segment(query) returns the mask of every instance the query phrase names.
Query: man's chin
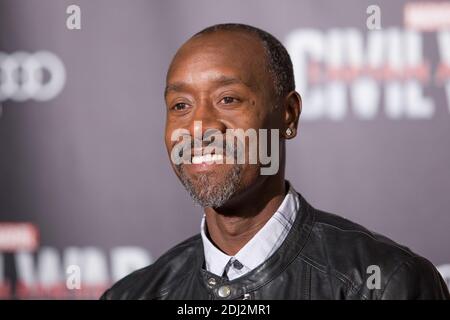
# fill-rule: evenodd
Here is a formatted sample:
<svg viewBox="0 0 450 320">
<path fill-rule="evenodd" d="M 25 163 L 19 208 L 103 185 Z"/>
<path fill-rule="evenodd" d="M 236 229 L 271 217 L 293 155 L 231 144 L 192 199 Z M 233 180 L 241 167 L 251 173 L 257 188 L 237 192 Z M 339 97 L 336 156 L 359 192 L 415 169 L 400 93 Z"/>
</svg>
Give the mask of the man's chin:
<svg viewBox="0 0 450 320">
<path fill-rule="evenodd" d="M 220 168 L 223 170 L 206 170 L 198 171 L 191 166 L 198 166 L 196 165 L 182 165 L 178 167 L 179 178 L 195 203 L 203 207 L 210 207 L 217 208 L 226 204 L 234 195 L 239 189 L 241 178 L 241 167 L 237 165 L 216 165 L 219 166 L 227 166 L 227 168 Z"/>
</svg>

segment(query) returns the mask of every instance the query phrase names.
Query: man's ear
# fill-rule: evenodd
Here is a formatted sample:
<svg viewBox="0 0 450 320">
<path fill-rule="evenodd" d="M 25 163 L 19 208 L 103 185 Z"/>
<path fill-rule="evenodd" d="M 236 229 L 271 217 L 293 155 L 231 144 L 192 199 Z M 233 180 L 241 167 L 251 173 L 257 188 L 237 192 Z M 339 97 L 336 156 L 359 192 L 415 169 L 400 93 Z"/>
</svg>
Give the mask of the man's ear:
<svg viewBox="0 0 450 320">
<path fill-rule="evenodd" d="M 302 107 L 302 103 L 301 96 L 296 91 L 292 91 L 285 97 L 284 120 L 284 126 L 282 134 L 286 139 L 291 139 L 295 137 L 297 133 L 298 122 L 301 112 Z"/>
</svg>

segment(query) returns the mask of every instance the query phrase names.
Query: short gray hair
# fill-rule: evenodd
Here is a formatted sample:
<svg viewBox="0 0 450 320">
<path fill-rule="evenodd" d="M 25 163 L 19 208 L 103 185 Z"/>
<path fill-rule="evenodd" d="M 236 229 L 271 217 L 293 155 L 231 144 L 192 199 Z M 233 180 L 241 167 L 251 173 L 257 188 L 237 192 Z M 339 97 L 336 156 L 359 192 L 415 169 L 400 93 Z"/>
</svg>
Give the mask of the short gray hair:
<svg viewBox="0 0 450 320">
<path fill-rule="evenodd" d="M 277 98 L 281 98 L 291 91 L 295 90 L 295 83 L 292 62 L 288 52 L 281 42 L 271 34 L 263 30 L 249 25 L 236 23 L 226 23 L 224 24 L 217 24 L 206 28 L 195 34 L 193 37 L 205 34 L 212 33 L 219 31 L 240 31 L 249 33 L 256 36 L 261 42 L 265 50 L 266 58 L 268 62 L 268 70 L 272 77 L 274 84 L 274 90 Z"/>
</svg>

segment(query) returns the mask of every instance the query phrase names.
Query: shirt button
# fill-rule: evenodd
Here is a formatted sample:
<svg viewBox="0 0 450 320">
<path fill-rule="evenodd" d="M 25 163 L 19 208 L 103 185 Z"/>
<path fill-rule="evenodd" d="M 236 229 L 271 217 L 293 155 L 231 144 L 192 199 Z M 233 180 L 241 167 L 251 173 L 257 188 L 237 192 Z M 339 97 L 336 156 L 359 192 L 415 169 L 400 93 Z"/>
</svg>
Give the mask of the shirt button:
<svg viewBox="0 0 450 320">
<path fill-rule="evenodd" d="M 209 278 L 208 280 L 208 284 L 211 286 L 215 286 L 217 283 L 215 278 Z"/>
<path fill-rule="evenodd" d="M 218 289 L 218 295 L 223 298 L 225 298 L 229 296 L 231 292 L 231 291 L 229 286 L 223 286 Z"/>
<path fill-rule="evenodd" d="M 233 267 L 237 269 L 237 270 L 241 270 L 243 267 L 242 263 L 241 263 L 237 260 L 236 259 L 233 263 Z"/>
</svg>

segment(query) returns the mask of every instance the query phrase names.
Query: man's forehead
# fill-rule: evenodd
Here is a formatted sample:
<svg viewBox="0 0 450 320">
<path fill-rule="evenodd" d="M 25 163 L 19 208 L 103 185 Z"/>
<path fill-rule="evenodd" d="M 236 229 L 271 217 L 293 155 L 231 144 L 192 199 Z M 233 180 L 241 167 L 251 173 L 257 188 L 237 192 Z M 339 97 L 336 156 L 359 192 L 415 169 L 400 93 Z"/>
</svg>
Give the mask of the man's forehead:
<svg viewBox="0 0 450 320">
<path fill-rule="evenodd" d="M 213 72 L 208 75 L 205 75 L 202 80 L 203 82 L 207 82 L 210 86 L 215 87 L 221 87 L 230 85 L 237 84 L 243 85 L 251 89 L 255 89 L 255 83 L 248 79 L 244 79 L 238 75 L 228 74 L 224 74 Z M 189 87 L 194 85 L 199 82 L 197 79 L 190 77 L 184 79 L 178 80 L 172 80 L 167 82 L 164 95 L 166 95 L 171 92 L 181 92 L 187 90 Z"/>
<path fill-rule="evenodd" d="M 261 44 L 256 40 L 248 41 L 250 37 L 239 35 L 233 38 L 231 33 L 223 34 L 218 32 L 210 35 L 204 35 L 197 37 L 191 39 L 182 46 L 174 57 L 167 74 L 167 85 L 175 84 L 181 82 L 204 81 L 208 81 L 226 84 L 236 83 L 240 82 L 250 86 L 263 71 L 265 63 L 264 51 Z"/>
<path fill-rule="evenodd" d="M 256 54 L 258 51 L 262 54 L 264 53 L 264 49 L 261 41 L 257 35 L 245 31 L 235 30 L 218 30 L 220 31 L 211 32 L 197 35 L 192 37 L 181 46 L 180 51 L 184 48 L 199 46 L 197 47 L 213 46 L 217 46 L 224 48 L 230 47 L 236 50 L 251 51 Z"/>
</svg>

